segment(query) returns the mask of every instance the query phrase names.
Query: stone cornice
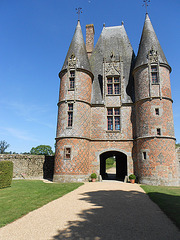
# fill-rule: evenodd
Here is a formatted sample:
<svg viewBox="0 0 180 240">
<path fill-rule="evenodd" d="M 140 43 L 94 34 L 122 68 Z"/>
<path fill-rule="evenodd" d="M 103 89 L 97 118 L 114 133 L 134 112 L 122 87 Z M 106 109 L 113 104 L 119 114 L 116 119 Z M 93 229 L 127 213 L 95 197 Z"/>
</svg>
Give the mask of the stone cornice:
<svg viewBox="0 0 180 240">
<path fill-rule="evenodd" d="M 135 141 L 137 140 L 144 139 L 148 139 L 159 138 L 163 139 L 161 138 L 167 139 L 171 139 L 176 140 L 176 138 L 171 136 L 165 136 L 161 135 L 159 136 L 155 135 L 153 136 L 146 136 L 138 137 L 134 139 Z"/>
<path fill-rule="evenodd" d="M 92 79 L 93 80 L 94 79 L 94 75 L 89 71 L 85 69 L 81 68 L 75 68 L 75 70 L 80 72 L 80 71 L 85 73 L 89 75 Z M 67 68 L 62 70 L 59 72 L 59 77 L 61 80 L 62 76 L 63 75 L 69 70 Z"/>
<path fill-rule="evenodd" d="M 136 100 L 134 104 L 141 102 L 152 101 L 154 99 L 158 99 L 163 100 L 161 99 L 166 100 L 168 100 L 172 102 L 173 104 L 173 100 L 171 98 L 165 97 L 149 97 L 141 99 L 137 101 Z"/>
<path fill-rule="evenodd" d="M 70 100 L 71 99 L 67 100 L 63 100 L 58 102 L 57 104 L 58 106 L 62 104 L 63 103 L 72 102 L 76 103 L 74 102 L 81 102 L 86 104 L 90 106 L 92 105 L 89 103 L 89 102 L 81 100 L 72 100 L 74 99 Z"/>
<path fill-rule="evenodd" d="M 104 141 L 108 142 L 106 141 L 113 142 L 123 142 L 130 141 L 134 141 L 134 139 L 95 139 L 83 137 L 73 136 L 65 136 L 63 137 L 58 137 L 54 138 L 57 140 L 62 139 L 72 138 L 77 139 L 84 139 L 90 141 L 94 141 L 92 142 L 96 141 L 99 142 L 100 141 Z"/>
</svg>

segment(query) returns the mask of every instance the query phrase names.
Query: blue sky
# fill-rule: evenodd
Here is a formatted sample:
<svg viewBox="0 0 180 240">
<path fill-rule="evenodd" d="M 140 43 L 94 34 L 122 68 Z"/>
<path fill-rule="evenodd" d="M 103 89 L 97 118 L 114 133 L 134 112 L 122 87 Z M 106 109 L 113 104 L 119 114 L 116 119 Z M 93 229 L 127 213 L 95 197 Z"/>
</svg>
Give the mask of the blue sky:
<svg viewBox="0 0 180 240">
<path fill-rule="evenodd" d="M 96 43 L 102 30 L 103 22 L 107 26 L 121 25 L 121 21 L 124 21 L 125 28 L 136 55 L 137 52 L 145 17 L 145 8 L 142 6 L 143 0 L 65 0 L 0 0 L 0 93 L 0 140 L 6 140 L 11 146 L 6 150 L 14 152 L 29 152 L 31 148 L 40 145 L 50 145 L 54 149 L 56 131 L 57 111 L 57 106 L 60 82 L 58 76 L 67 53 L 77 22 L 78 17 L 75 8 L 82 7 L 81 24 L 84 36 L 85 38 L 85 28 L 86 24 L 94 23 L 95 29 L 95 41 Z M 172 97 L 174 101 L 173 106 L 176 142 L 180 142 L 180 108 L 179 104 L 180 98 L 180 66 L 179 62 L 180 52 L 180 32 L 179 28 L 180 20 L 180 0 L 175 0 L 171 1 L 167 0 L 152 0 L 148 8 L 148 12 L 153 25 L 159 40 L 167 59 L 173 70 L 171 74 Z"/>
</svg>

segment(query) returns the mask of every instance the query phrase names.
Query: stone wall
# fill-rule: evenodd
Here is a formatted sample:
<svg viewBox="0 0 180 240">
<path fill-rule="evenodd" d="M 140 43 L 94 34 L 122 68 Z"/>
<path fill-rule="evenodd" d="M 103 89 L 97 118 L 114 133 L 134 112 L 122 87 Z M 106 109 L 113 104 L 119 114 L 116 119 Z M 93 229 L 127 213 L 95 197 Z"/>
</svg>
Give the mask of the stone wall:
<svg viewBox="0 0 180 240">
<path fill-rule="evenodd" d="M 54 164 L 54 156 L 34 155 L 14 154 L 0 154 L 0 161 L 12 161 L 14 166 L 13 167 L 13 178 L 28 179 L 40 179 L 44 178 L 52 180 L 51 179 L 53 178 Z"/>
</svg>

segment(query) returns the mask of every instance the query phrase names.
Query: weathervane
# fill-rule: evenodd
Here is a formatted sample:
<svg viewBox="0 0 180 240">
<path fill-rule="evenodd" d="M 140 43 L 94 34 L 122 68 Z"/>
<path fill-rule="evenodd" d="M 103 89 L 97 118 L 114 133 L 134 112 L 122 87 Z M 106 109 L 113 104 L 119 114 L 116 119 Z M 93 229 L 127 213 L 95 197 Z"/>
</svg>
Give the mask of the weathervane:
<svg viewBox="0 0 180 240">
<path fill-rule="evenodd" d="M 76 8 L 76 9 L 78 16 L 78 22 L 80 19 L 80 14 L 83 12 L 81 10 L 83 9 L 80 7 L 78 8 Z"/>
<path fill-rule="evenodd" d="M 149 5 L 147 4 L 151 1 L 149 0 L 143 0 L 144 4 L 142 5 L 145 6 L 146 10 L 146 14 L 147 12 L 147 8 Z"/>
</svg>

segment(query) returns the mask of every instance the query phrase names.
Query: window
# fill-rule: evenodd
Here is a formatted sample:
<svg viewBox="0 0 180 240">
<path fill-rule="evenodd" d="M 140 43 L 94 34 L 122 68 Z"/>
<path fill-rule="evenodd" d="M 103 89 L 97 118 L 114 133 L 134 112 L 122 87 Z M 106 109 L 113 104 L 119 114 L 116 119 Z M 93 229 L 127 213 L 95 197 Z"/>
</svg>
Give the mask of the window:
<svg viewBox="0 0 180 240">
<path fill-rule="evenodd" d="M 147 153 L 145 152 L 143 152 L 143 160 L 146 160 L 147 158 Z"/>
<path fill-rule="evenodd" d="M 70 71 L 69 85 L 69 89 L 73 90 L 75 86 L 75 71 Z"/>
<path fill-rule="evenodd" d="M 159 128 L 157 128 L 157 135 L 161 135 L 161 129 Z"/>
<path fill-rule="evenodd" d="M 64 150 L 64 159 L 71 159 L 71 148 L 69 147 L 65 147 Z"/>
<path fill-rule="evenodd" d="M 159 115 L 159 108 L 155 108 L 155 114 L 158 115 Z"/>
<path fill-rule="evenodd" d="M 68 105 L 68 127 L 72 127 L 73 121 L 73 104 L 71 103 L 69 104 Z"/>
<path fill-rule="evenodd" d="M 120 108 L 108 108 L 107 111 L 107 130 L 111 130 L 112 131 L 114 130 L 119 131 L 120 129 Z"/>
<path fill-rule="evenodd" d="M 152 65 L 151 68 L 151 76 L 152 82 L 153 84 L 157 84 L 158 82 L 158 73 L 157 66 L 156 65 Z"/>
<path fill-rule="evenodd" d="M 118 76 L 116 77 L 107 77 L 107 94 L 109 95 L 113 94 L 118 95 L 120 94 L 120 81 Z"/>
</svg>

